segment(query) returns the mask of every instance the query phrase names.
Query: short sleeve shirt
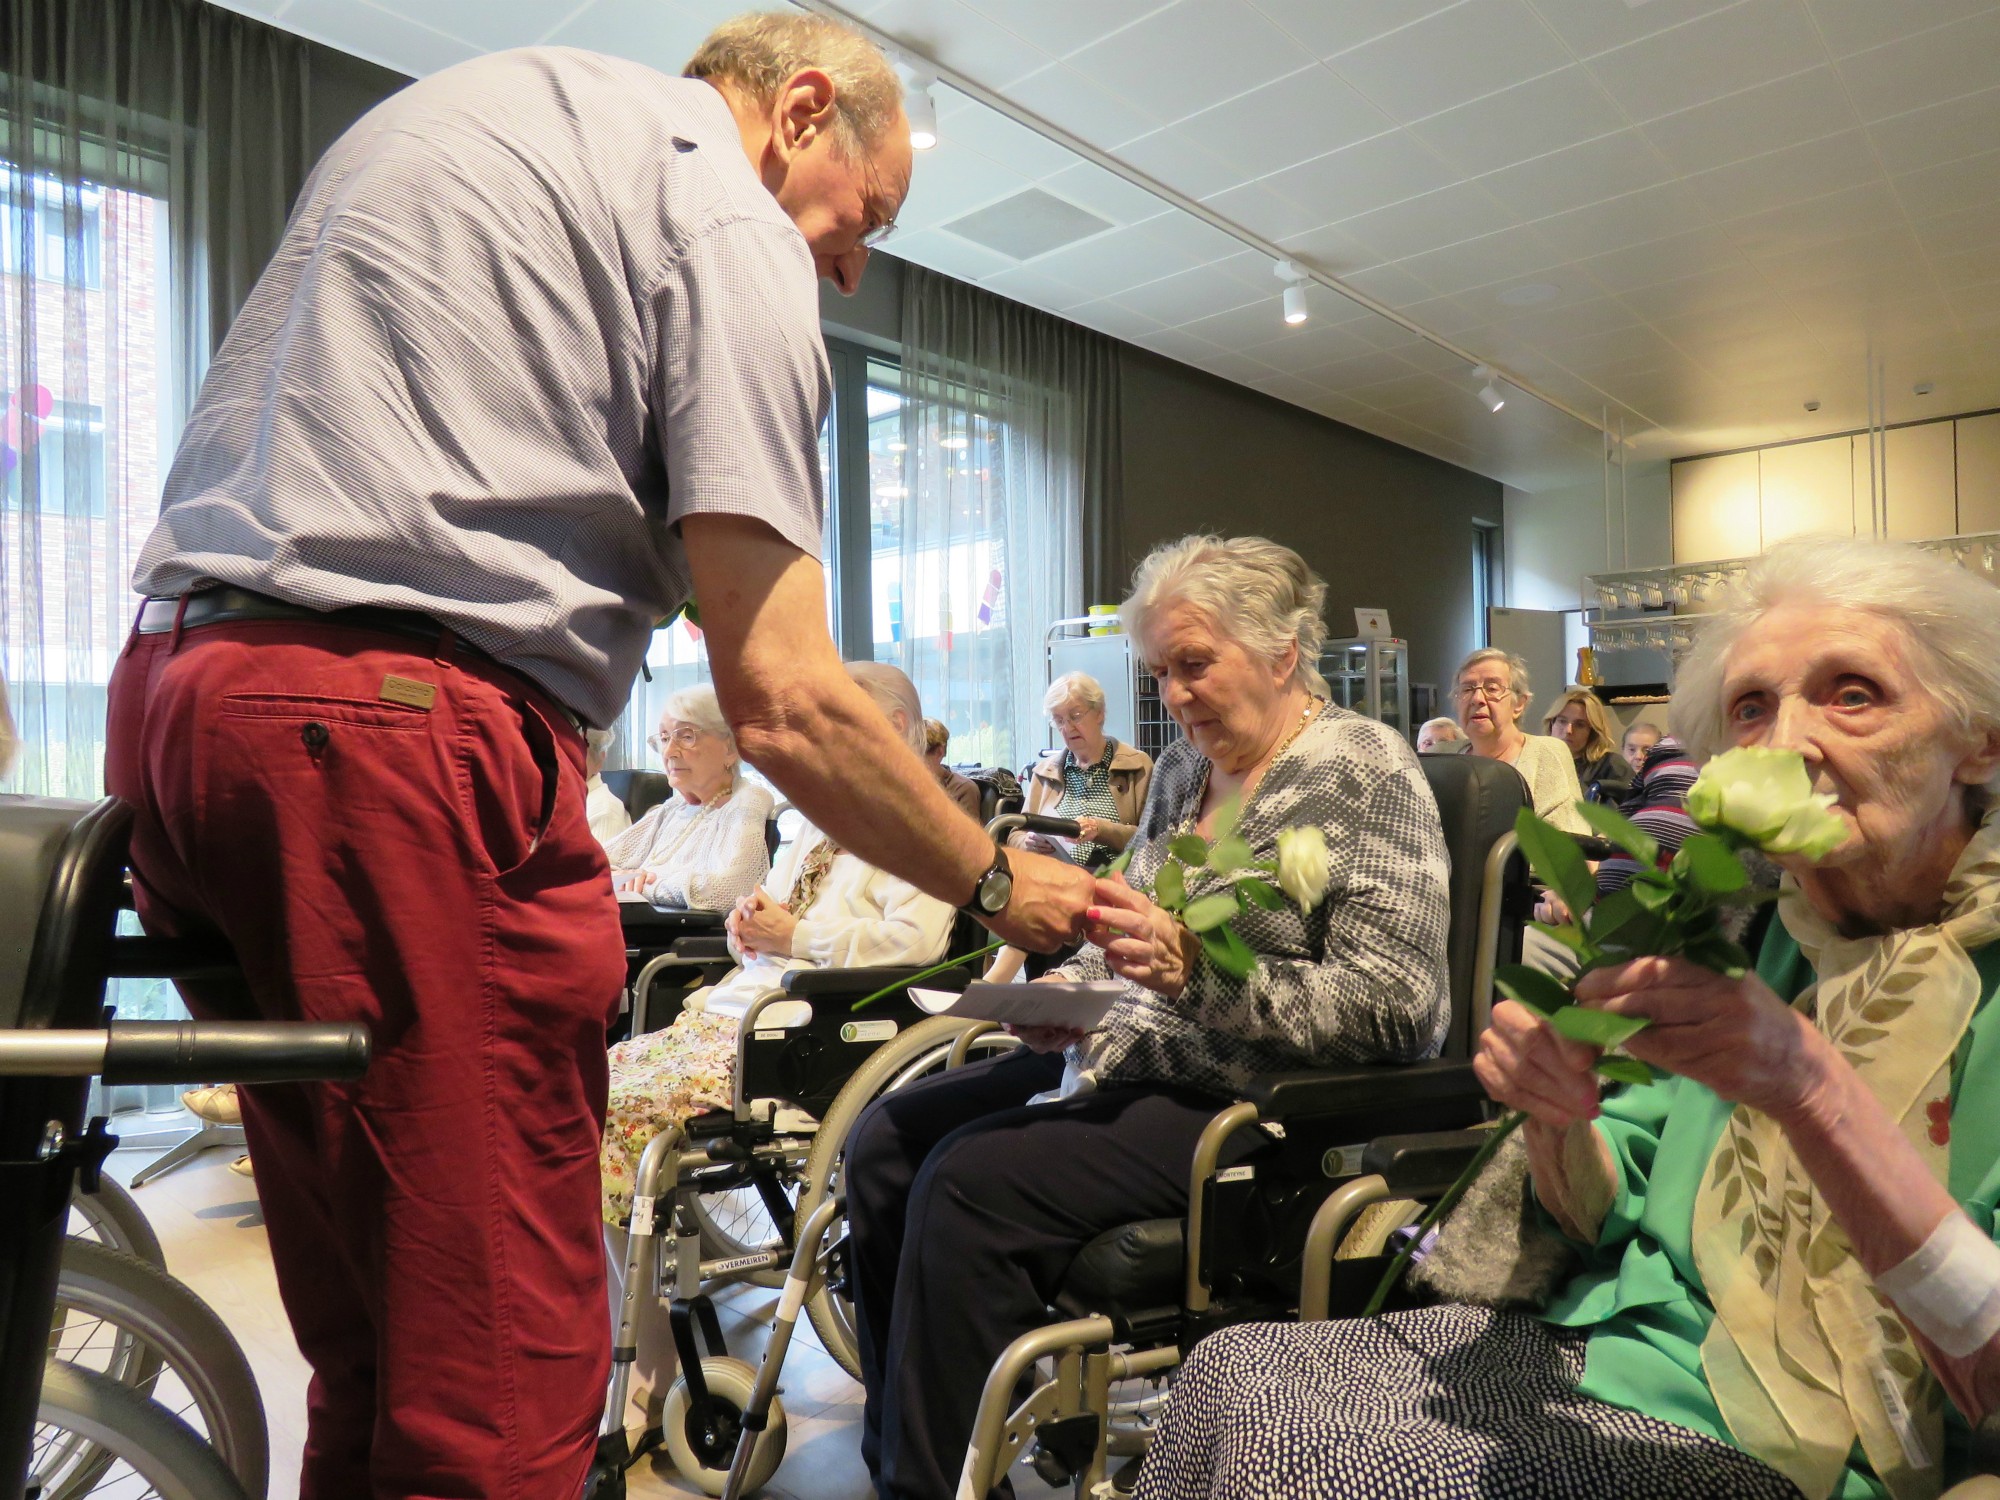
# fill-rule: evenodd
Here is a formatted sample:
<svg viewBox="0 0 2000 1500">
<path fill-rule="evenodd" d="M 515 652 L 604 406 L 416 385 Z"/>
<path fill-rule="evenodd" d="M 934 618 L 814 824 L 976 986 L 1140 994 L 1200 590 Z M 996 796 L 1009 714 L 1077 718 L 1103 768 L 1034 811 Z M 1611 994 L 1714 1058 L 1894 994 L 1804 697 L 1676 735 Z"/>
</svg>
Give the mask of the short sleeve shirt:
<svg viewBox="0 0 2000 1500">
<path fill-rule="evenodd" d="M 693 512 L 753 516 L 817 557 L 824 506 L 816 438 L 831 390 L 809 247 L 749 165 L 733 116 L 714 87 L 584 51 L 534 47 L 480 57 L 409 86 L 360 119 L 318 163 L 280 245 L 212 364 L 166 481 L 161 517 L 135 568 L 135 587 L 156 596 L 227 582 L 320 610 L 368 605 L 426 612 L 600 726 L 620 713 L 655 623 L 687 600 L 691 582 L 676 523 Z"/>
</svg>

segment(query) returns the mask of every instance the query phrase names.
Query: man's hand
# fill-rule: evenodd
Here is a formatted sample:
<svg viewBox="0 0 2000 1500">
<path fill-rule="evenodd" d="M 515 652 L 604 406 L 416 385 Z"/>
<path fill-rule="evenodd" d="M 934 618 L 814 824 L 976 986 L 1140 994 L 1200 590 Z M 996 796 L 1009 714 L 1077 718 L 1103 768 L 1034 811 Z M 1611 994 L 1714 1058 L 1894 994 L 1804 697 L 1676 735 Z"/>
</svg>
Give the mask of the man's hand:
<svg viewBox="0 0 2000 1500">
<path fill-rule="evenodd" d="M 1014 946 L 1037 952 L 1052 952 L 1077 940 L 1081 933 L 1085 911 L 1092 903 L 1095 883 L 1090 875 L 1076 864 L 1017 849 L 1008 853 L 1013 892 L 1004 911 L 984 924 Z"/>
</svg>

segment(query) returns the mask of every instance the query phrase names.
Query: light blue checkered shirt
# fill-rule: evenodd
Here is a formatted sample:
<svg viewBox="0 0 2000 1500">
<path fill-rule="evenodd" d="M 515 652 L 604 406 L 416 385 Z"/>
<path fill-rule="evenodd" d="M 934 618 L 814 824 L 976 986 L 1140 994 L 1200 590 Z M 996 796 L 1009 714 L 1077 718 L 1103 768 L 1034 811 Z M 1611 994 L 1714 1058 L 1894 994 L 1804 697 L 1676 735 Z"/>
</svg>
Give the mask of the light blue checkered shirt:
<svg viewBox="0 0 2000 1500">
<path fill-rule="evenodd" d="M 355 124 L 317 165 L 278 250 L 213 362 L 167 479 L 161 517 L 134 573 L 140 592 L 169 596 L 221 581 L 320 609 L 370 605 L 429 612 L 599 726 L 620 713 L 655 622 L 688 597 L 689 571 L 674 523 L 696 511 L 753 515 L 817 557 L 823 505 L 816 441 L 830 389 L 810 253 L 803 238 L 751 169 L 729 108 L 712 86 L 588 52 L 541 47 L 494 54 L 445 70 L 394 95 Z"/>
</svg>

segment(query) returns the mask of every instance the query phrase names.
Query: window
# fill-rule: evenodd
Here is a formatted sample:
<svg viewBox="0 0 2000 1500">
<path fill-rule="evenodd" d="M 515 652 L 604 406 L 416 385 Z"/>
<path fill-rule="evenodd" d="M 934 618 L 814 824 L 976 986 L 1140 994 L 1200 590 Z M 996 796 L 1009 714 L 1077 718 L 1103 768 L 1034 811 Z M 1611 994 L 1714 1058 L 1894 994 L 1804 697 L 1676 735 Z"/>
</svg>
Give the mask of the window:
<svg viewBox="0 0 2000 1500">
<path fill-rule="evenodd" d="M 65 194 L 62 182 L 45 174 L 30 174 L 0 163 L 0 273 L 95 288 L 102 284 L 102 211 L 104 190 L 88 182 Z"/>
<path fill-rule="evenodd" d="M 1497 585 L 1500 566 L 1500 529 L 1492 523 L 1475 521 L 1473 525 L 1472 552 L 1472 574 L 1473 638 L 1479 648 L 1490 645 L 1489 626 L 1489 610 L 1501 602 Z"/>
<path fill-rule="evenodd" d="M 106 515 L 104 408 L 94 404 L 53 400 L 45 387 L 35 386 L 8 396 L 5 449 L 0 449 L 0 501 L 8 510 L 35 509 L 48 516 L 101 519 Z"/>
</svg>

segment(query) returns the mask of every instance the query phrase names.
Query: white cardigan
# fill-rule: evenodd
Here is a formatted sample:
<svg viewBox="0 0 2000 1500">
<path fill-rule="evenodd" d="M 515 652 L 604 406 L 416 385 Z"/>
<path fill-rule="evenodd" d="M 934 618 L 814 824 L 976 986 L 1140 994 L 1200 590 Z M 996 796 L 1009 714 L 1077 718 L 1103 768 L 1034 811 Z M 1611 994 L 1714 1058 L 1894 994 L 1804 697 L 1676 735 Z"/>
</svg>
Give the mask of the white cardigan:
<svg viewBox="0 0 2000 1500">
<path fill-rule="evenodd" d="M 613 871 L 648 870 L 656 877 L 646 896 L 656 906 L 726 912 L 754 889 L 770 867 L 764 829 L 775 803 L 766 789 L 748 781 L 724 800 L 691 806 L 676 793 L 606 844 L 606 854 Z"/>
<path fill-rule="evenodd" d="M 1587 835 L 1592 831 L 1575 809 L 1584 796 L 1576 773 L 1574 760 L 1566 743 L 1551 736 L 1527 735 L 1520 751 L 1512 764 L 1527 784 L 1534 811 L 1558 829 L 1574 834 Z"/>
<path fill-rule="evenodd" d="M 740 1012 L 757 996 L 780 986 L 784 973 L 804 968 L 926 964 L 938 961 L 946 950 L 955 914 L 949 905 L 844 851 L 833 859 L 810 911 L 795 926 L 789 955 L 760 954 L 702 994 L 708 1008 Z M 824 836 L 808 822 L 780 855 L 763 889 L 782 903 L 789 897 L 806 856 Z"/>
</svg>

